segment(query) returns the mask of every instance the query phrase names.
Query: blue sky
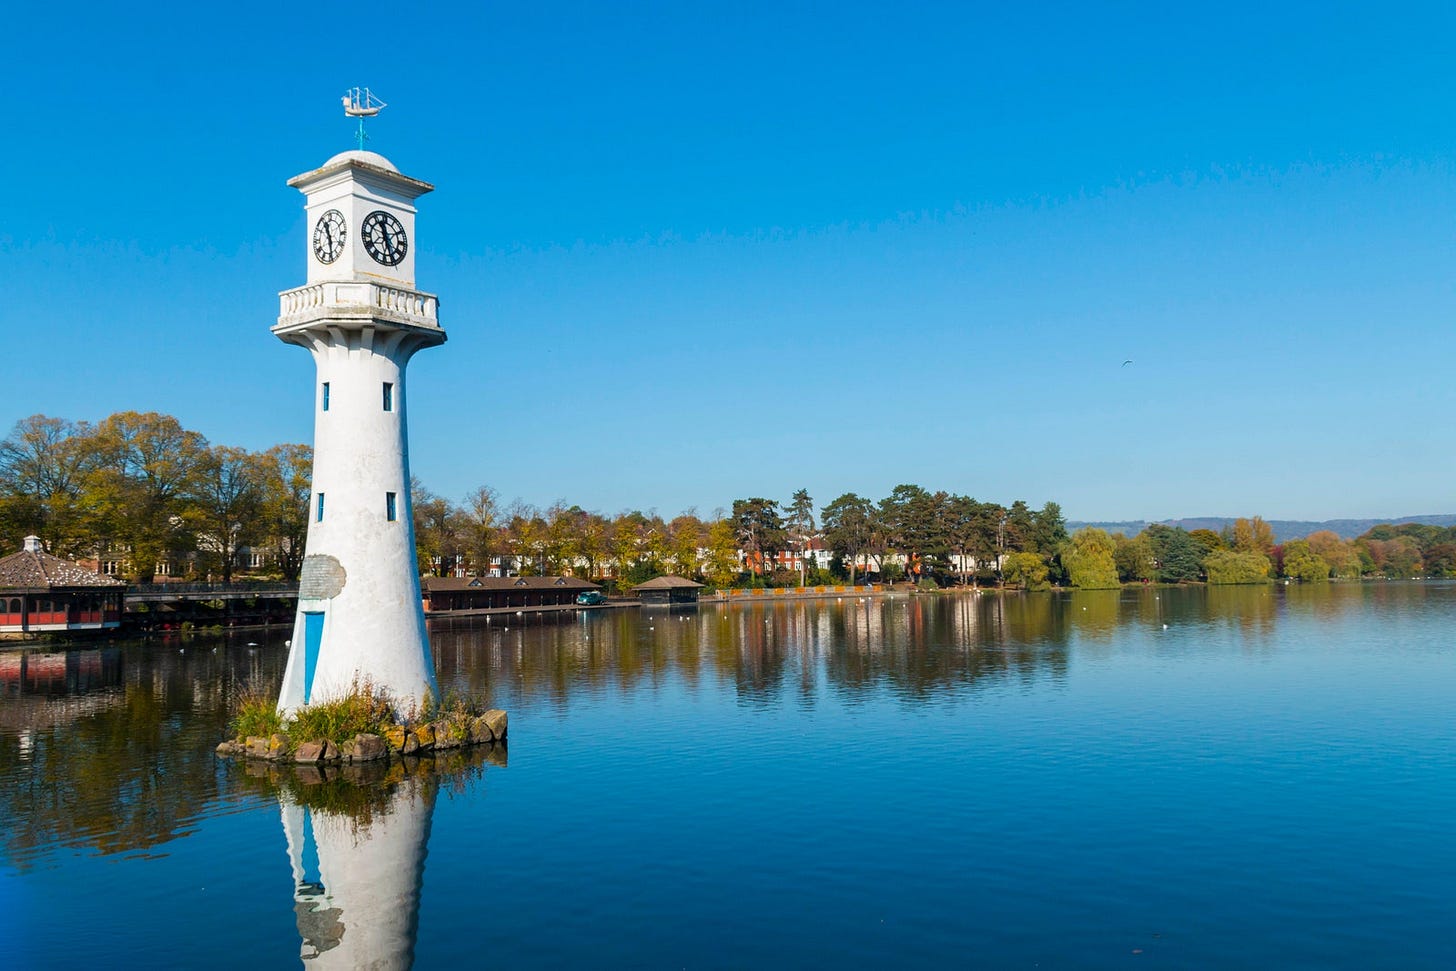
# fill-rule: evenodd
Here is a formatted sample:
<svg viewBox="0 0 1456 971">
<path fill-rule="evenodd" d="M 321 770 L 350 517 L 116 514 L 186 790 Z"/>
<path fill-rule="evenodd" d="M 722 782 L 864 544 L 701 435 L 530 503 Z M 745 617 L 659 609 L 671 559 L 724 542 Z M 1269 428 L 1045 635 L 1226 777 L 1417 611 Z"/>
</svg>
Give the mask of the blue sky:
<svg viewBox="0 0 1456 971">
<path fill-rule="evenodd" d="M 0 179 L 9 189 L 0 222 L 5 399 L 0 426 L 34 412 L 93 421 L 120 409 L 168 411 L 215 442 L 255 448 L 311 438 L 312 363 L 271 336 L 278 293 L 305 279 L 302 197 L 283 183 L 353 143 L 337 99 L 349 85 L 369 85 L 391 104 L 371 128 L 371 147 L 438 190 L 422 199 L 416 238 L 420 287 L 438 293 L 450 341 L 410 365 L 412 468 L 430 489 L 456 499 L 480 483 L 533 503 L 709 512 L 745 495 L 883 496 L 901 481 L 1005 502 L 1057 500 L 1074 520 L 1260 514 L 1273 519 L 1455 512 L 1456 129 L 1455 10 L 1448 5 L 888 4 L 828 4 L 470 4 L 27 5 L 9 14 L 0 67 Z"/>
</svg>

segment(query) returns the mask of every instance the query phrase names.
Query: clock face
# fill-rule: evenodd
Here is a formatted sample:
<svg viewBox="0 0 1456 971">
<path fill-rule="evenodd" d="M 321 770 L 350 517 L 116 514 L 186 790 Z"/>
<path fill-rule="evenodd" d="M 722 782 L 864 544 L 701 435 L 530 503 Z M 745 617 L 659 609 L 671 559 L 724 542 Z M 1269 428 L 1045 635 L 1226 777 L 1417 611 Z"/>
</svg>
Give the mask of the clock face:
<svg viewBox="0 0 1456 971">
<path fill-rule="evenodd" d="M 346 237 L 346 225 L 343 215 L 337 210 L 330 210 L 324 213 L 317 222 L 313 234 L 313 250 L 316 257 L 321 263 L 331 264 L 342 254 Z"/>
<path fill-rule="evenodd" d="M 382 211 L 376 211 L 369 214 L 362 224 L 361 235 L 366 251 L 377 262 L 387 266 L 395 266 L 403 260 L 407 252 L 408 242 L 403 226 L 393 215 Z"/>
</svg>

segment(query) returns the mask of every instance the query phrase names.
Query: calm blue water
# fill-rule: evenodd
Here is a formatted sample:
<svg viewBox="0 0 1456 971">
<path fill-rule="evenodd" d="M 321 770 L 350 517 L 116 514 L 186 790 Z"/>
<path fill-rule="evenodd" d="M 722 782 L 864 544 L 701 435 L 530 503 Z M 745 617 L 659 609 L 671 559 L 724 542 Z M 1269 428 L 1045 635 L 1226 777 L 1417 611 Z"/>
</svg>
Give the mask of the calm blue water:
<svg viewBox="0 0 1456 971">
<path fill-rule="evenodd" d="M 828 966 L 1453 968 L 1456 960 L 1456 584 L 1378 584 L 901 599 L 524 618 L 432 630 L 442 684 L 486 694 L 512 714 L 509 753 L 362 787 L 368 806 L 309 805 L 310 780 L 280 784 L 212 758 L 233 693 L 250 680 L 277 684 L 286 633 L 170 641 L 70 654 L 7 676 L 0 700 L 0 953 L 11 967 L 290 966 L 322 944 L 316 967 L 353 964 L 355 948 L 393 964 L 531 967 L 813 967 Z"/>
</svg>

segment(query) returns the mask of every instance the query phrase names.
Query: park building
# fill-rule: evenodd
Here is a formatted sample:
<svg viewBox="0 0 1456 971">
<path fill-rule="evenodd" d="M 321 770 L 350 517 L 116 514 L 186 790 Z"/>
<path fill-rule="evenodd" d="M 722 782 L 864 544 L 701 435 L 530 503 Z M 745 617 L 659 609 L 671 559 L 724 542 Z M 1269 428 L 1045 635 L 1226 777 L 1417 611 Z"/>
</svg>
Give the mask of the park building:
<svg viewBox="0 0 1456 971">
<path fill-rule="evenodd" d="M 703 585 L 683 577 L 670 575 L 655 578 L 633 587 L 632 592 L 643 604 L 658 605 L 683 605 L 696 604 Z"/>
<path fill-rule="evenodd" d="M 511 577 L 427 577 L 422 580 L 424 610 L 428 613 L 515 608 L 561 606 L 572 605 L 580 593 L 600 590 L 599 585 L 578 578 L 561 576 Z"/>
<path fill-rule="evenodd" d="M 0 558 L 0 633 L 64 632 L 120 628 L 126 584 L 44 551 L 40 539 L 34 535 L 25 537 L 23 550 Z"/>
</svg>

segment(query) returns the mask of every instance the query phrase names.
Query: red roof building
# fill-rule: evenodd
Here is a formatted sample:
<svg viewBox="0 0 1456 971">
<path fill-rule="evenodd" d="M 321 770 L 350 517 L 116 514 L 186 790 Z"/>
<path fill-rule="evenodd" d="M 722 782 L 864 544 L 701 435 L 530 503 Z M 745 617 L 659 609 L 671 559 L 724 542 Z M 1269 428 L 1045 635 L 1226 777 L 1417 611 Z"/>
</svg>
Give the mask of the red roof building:
<svg viewBox="0 0 1456 971">
<path fill-rule="evenodd" d="M 110 629 L 120 627 L 126 584 L 45 552 L 38 537 L 27 536 L 22 551 L 0 558 L 0 633 L 26 633 Z"/>
</svg>

